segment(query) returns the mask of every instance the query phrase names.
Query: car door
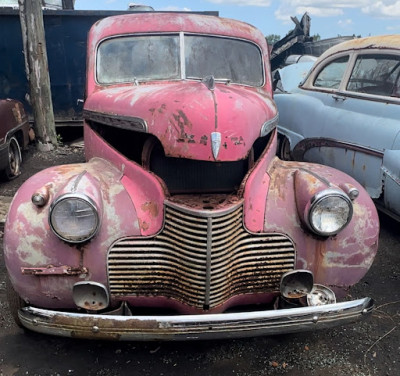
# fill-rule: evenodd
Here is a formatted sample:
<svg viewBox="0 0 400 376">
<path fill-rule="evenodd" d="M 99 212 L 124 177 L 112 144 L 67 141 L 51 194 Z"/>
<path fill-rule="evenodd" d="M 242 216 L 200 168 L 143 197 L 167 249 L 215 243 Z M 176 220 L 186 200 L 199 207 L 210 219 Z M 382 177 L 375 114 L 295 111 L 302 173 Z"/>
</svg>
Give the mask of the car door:
<svg viewBox="0 0 400 376">
<path fill-rule="evenodd" d="M 383 164 L 382 168 L 384 179 L 384 207 L 386 212 L 391 215 L 393 212 L 397 217 L 398 220 L 400 217 L 400 133 L 395 140 L 394 150 L 389 150 L 385 151 L 383 160 Z"/>
<path fill-rule="evenodd" d="M 309 122 L 304 129 L 304 139 L 298 143 L 293 151 L 295 158 L 332 166 L 341 170 L 352 176 L 362 184 L 373 198 L 378 198 L 382 192 L 383 175 L 382 162 L 385 150 L 391 149 L 395 138 L 400 128 L 399 120 L 400 116 L 400 99 L 394 96 L 400 70 L 400 59 L 398 55 L 382 53 L 382 51 L 369 51 L 367 52 L 354 52 L 344 55 L 332 60 L 322 67 L 315 77 L 312 90 L 307 90 L 307 95 L 313 98 L 315 108 L 311 110 L 313 116 L 308 116 Z"/>
</svg>

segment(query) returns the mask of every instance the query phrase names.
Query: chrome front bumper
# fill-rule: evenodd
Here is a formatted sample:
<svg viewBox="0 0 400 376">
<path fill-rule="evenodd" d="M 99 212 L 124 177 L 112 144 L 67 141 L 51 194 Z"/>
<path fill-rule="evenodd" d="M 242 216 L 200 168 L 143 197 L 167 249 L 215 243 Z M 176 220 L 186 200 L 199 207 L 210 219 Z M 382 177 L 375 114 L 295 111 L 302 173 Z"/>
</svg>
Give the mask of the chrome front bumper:
<svg viewBox="0 0 400 376">
<path fill-rule="evenodd" d="M 217 339 L 247 337 L 280 334 L 328 328 L 357 321 L 372 311 L 374 302 L 369 298 L 321 306 L 305 307 L 286 309 L 250 312 L 213 314 L 194 315 L 154 316 L 116 316 L 101 314 L 85 314 L 54 311 L 29 307 L 22 308 L 19 312 L 19 317 L 23 326 L 34 331 L 47 334 L 70 337 L 97 339 L 128 340 L 136 341 L 141 340 L 184 340 Z"/>
</svg>

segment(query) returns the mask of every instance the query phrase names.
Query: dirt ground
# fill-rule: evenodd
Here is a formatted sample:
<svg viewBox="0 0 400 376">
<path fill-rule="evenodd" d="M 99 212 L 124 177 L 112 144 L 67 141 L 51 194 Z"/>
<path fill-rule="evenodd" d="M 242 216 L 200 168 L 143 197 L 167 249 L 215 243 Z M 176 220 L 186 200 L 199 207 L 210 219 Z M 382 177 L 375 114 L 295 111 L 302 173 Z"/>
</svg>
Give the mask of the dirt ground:
<svg viewBox="0 0 400 376">
<path fill-rule="evenodd" d="M 237 375 L 346 376 L 370 376 L 375 375 L 394 376 L 399 374 L 400 364 L 400 224 L 382 215 L 379 251 L 373 266 L 363 280 L 351 289 L 352 298 L 370 296 L 376 301 L 376 307 L 372 315 L 366 320 L 352 325 L 326 330 L 297 334 L 237 340 L 192 342 L 181 343 L 151 342 L 146 343 L 90 341 L 53 337 L 23 331 L 15 325 L 8 311 L 5 290 L 5 270 L 1 238 L 0 253 L 0 376 L 44 375 L 49 376 L 80 375 L 105 376 L 128 375 Z M 51 165 L 80 162 L 84 160 L 82 147 L 66 146 L 49 153 L 39 153 L 32 147 L 23 154 L 24 161 L 21 176 L 10 183 L 0 182 L 0 235 L 2 237 L 1 216 L 19 185 L 31 175 Z"/>
</svg>

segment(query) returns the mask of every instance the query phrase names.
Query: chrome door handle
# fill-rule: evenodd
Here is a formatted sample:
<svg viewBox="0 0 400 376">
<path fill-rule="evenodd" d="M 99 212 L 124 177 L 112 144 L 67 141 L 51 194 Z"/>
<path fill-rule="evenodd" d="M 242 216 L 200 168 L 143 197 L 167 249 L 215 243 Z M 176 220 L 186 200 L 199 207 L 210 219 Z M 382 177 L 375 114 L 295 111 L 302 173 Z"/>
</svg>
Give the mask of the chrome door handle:
<svg viewBox="0 0 400 376">
<path fill-rule="evenodd" d="M 335 99 L 337 101 L 342 101 L 346 100 L 346 97 L 341 95 L 334 94 L 332 95 L 333 99 Z"/>
</svg>

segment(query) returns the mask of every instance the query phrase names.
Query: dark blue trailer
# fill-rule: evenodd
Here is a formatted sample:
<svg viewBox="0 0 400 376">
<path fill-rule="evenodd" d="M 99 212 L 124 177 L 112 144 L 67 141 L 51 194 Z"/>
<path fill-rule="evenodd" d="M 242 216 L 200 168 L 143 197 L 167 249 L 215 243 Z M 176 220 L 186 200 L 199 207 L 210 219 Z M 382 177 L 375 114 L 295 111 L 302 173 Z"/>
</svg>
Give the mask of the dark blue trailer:
<svg viewBox="0 0 400 376">
<path fill-rule="evenodd" d="M 84 98 L 84 87 L 85 81 L 87 32 L 94 23 L 102 18 L 113 15 L 127 13 L 127 11 L 105 11 L 47 10 L 43 11 L 49 70 L 51 85 L 54 114 L 57 125 L 81 125 L 82 111 L 82 104 L 79 100 Z M 11 98 L 19 100 L 23 103 L 28 113 L 31 114 L 31 107 L 28 99 L 29 87 L 26 75 L 21 30 L 18 10 L 6 9 L 0 9 L 0 98 Z"/>
<path fill-rule="evenodd" d="M 86 56 L 87 34 L 91 26 L 98 20 L 112 15 L 125 14 L 132 11 L 88 11 L 66 10 L 43 10 L 44 23 L 54 114 L 57 126 L 72 125 L 81 125 L 83 104 L 80 100 L 84 98 L 84 92 L 86 65 Z M 25 64 L 19 15 L 19 11 L 14 9 L 0 8 L 0 98 L 12 98 L 21 101 L 24 105 L 30 117 L 32 113 L 28 98 L 29 88 L 25 70 Z M 218 15 L 218 12 L 201 12 L 207 14 Z"/>
</svg>

